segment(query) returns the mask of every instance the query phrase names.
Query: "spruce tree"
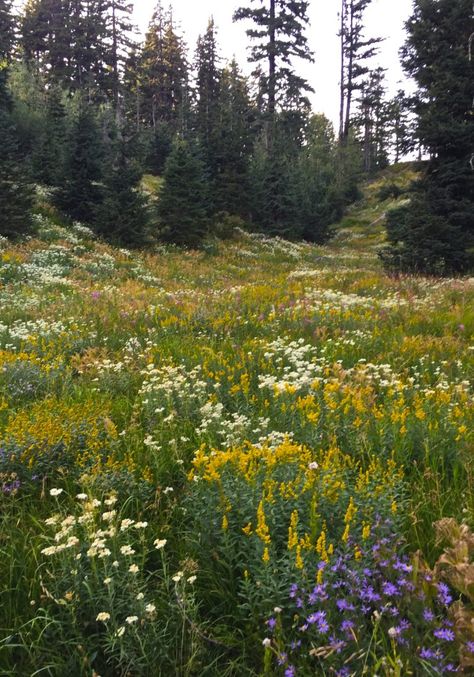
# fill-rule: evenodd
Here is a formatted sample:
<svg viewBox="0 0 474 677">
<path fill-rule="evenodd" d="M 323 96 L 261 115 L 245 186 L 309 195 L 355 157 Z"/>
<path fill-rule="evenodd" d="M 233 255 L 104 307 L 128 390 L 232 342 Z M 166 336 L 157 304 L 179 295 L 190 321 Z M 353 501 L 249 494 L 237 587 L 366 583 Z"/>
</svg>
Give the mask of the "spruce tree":
<svg viewBox="0 0 474 677">
<path fill-rule="evenodd" d="M 413 14 L 407 24 L 408 38 L 402 54 L 405 71 L 416 80 L 419 89 L 415 98 L 415 110 L 418 115 L 417 135 L 431 157 L 423 176 L 414 188 L 410 203 L 388 215 L 388 235 L 392 247 L 382 255 L 389 266 L 401 269 L 433 274 L 448 274 L 465 272 L 474 266 L 474 172 L 470 162 L 474 141 L 474 118 L 472 114 L 472 87 L 474 63 L 468 58 L 468 44 L 474 29 L 471 0 L 416 0 Z"/>
<path fill-rule="evenodd" d="M 128 140 L 121 137 L 116 143 L 115 158 L 106 172 L 103 189 L 103 199 L 96 212 L 96 231 L 106 239 L 116 245 L 130 247 L 142 247 L 149 241 L 149 215 L 147 199 L 140 191 L 138 185 L 142 174 L 133 158 L 134 153 L 131 148 L 132 139 Z"/>
<path fill-rule="evenodd" d="M 204 164 L 200 158 L 198 152 L 183 140 L 177 140 L 175 144 L 173 150 L 167 160 L 164 175 L 164 182 L 160 192 L 157 208 L 160 225 L 160 239 L 177 245 L 195 247 L 199 246 L 208 232 L 210 223 L 209 188 Z"/>
<path fill-rule="evenodd" d="M 102 178 L 101 156 L 102 152 L 100 136 L 97 127 L 95 115 L 91 105 L 82 100 L 80 106 L 69 135 L 63 185 L 57 194 L 57 204 L 71 219 L 90 224 L 94 222 L 96 213 L 102 200 L 102 191 L 99 183 Z"/>
</svg>

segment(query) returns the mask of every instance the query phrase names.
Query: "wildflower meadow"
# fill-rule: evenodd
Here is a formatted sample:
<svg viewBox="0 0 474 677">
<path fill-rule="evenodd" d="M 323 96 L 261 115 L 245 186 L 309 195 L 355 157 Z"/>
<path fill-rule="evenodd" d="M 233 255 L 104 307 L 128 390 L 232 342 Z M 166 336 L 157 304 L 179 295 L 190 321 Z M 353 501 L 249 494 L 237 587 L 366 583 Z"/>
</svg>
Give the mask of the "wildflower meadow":
<svg viewBox="0 0 474 677">
<path fill-rule="evenodd" d="M 472 373 L 474 361 L 474 279 L 385 275 L 377 257 L 378 234 L 350 227 L 341 230 L 329 246 L 321 247 L 237 231 L 231 240 L 210 242 L 199 252 L 166 247 L 145 254 L 106 246 L 79 224 L 65 230 L 45 205 L 37 218 L 38 236 L 18 245 L 0 240 L 0 671 L 1 675 L 88 676 L 321 676 L 474 674 L 474 481 Z"/>
</svg>

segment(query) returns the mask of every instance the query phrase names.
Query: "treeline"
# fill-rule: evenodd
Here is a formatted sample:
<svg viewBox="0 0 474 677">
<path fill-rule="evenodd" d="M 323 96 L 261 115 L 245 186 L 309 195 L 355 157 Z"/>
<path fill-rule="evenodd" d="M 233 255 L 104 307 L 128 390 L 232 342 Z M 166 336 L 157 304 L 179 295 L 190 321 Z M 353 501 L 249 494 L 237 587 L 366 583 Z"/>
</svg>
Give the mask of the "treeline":
<svg viewBox="0 0 474 677">
<path fill-rule="evenodd" d="M 186 45 L 172 11 L 157 3 L 143 42 L 137 41 L 132 22 L 132 5 L 126 0 L 27 0 L 18 15 L 12 11 L 12 0 L 0 0 L 0 234 L 16 236 L 29 231 L 33 183 L 49 187 L 52 201 L 67 219 L 88 223 L 106 239 L 125 246 L 144 246 L 156 240 L 197 247 L 209 234 L 224 235 L 240 222 L 258 231 L 324 243 L 348 204 L 358 198 L 360 179 L 415 151 L 431 158 L 422 181 L 415 186 L 410 204 L 389 216 L 388 231 L 391 246 L 383 252 L 384 262 L 392 269 L 426 272 L 466 271 L 472 263 L 473 232 L 473 129 L 472 52 L 473 16 L 470 0 L 415 0 L 413 17 L 407 22 L 408 38 L 401 55 L 404 68 L 419 84 L 418 92 L 409 98 L 402 90 L 392 99 L 387 98 L 384 68 L 370 68 L 382 39 L 365 35 L 365 13 L 373 0 L 340 0 L 340 120 L 337 132 L 324 116 L 312 114 L 309 98 L 312 89 L 296 68 L 303 61 L 314 61 L 307 42 L 309 1 L 302 0 L 250 0 L 235 12 L 233 20 L 245 22 L 253 71 L 247 78 L 235 60 L 227 64 L 221 59 L 217 29 L 211 18 L 193 50 Z M 159 200 L 149 199 L 139 186 L 144 173 L 159 177 Z"/>
<path fill-rule="evenodd" d="M 171 10 L 157 4 L 142 45 L 136 41 L 132 23 L 132 5 L 125 0 L 28 0 L 19 15 L 13 15 L 11 0 L 0 0 L 3 95 L 2 137 L 9 139 L 10 152 L 1 159 L 3 182 L 9 186 L 10 194 L 3 190 L 0 231 L 11 236 L 27 230 L 31 192 L 25 184 L 38 183 L 51 188 L 52 200 L 68 219 L 87 223 L 108 240 L 129 246 L 141 246 L 155 238 L 184 245 L 197 245 L 209 232 L 223 233 L 240 219 L 259 231 L 324 243 L 347 204 L 357 197 L 361 173 L 387 165 L 390 154 L 400 155 L 403 131 L 384 96 L 381 70 L 376 88 L 365 64 L 370 55 L 361 48 L 361 26 L 345 29 L 346 52 L 351 64 L 342 93 L 356 103 L 348 113 L 344 129 L 338 137 L 326 117 L 310 113 L 309 85 L 295 70 L 292 63 L 313 58 L 307 43 L 308 1 L 276 0 L 238 9 L 233 19 L 247 21 L 254 73 L 246 78 L 235 61 L 225 64 L 220 57 L 217 30 L 212 18 L 191 56 Z M 137 187 L 144 172 L 163 177 L 158 205 L 150 204 Z"/>
</svg>

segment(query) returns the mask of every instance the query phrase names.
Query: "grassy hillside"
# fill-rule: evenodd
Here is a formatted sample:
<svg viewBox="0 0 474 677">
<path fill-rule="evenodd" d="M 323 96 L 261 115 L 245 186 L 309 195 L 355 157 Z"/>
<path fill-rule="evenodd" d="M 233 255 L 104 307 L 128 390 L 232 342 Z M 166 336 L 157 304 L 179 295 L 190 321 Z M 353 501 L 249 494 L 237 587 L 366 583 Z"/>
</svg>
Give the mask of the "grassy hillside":
<svg viewBox="0 0 474 677">
<path fill-rule="evenodd" d="M 145 255 L 100 244 L 81 226 L 66 230 L 46 216 L 39 217 L 39 236 L 21 245 L 0 241 L 0 673 L 6 675 L 96 676 L 215 675 L 436 675 L 473 667 L 472 529 L 474 525 L 472 368 L 474 363 L 474 279 L 390 278 L 382 272 L 375 251 L 383 240 L 382 216 L 395 202 L 376 197 L 385 183 L 410 181 L 412 169 L 404 167 L 367 185 L 363 201 L 346 216 L 337 239 L 326 248 L 241 233 L 205 253 L 164 248 Z M 458 548 L 432 569 L 451 539 Z"/>
</svg>

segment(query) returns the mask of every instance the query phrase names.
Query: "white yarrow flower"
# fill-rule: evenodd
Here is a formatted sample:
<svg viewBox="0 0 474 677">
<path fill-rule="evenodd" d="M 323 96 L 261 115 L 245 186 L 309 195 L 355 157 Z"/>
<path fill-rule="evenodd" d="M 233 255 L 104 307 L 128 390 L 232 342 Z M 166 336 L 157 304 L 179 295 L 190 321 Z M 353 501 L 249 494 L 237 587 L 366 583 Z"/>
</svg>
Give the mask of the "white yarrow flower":
<svg viewBox="0 0 474 677">
<path fill-rule="evenodd" d="M 128 570 L 128 571 L 133 574 L 134 574 L 138 573 L 139 569 L 139 567 L 135 564 L 131 564 Z"/>
<path fill-rule="evenodd" d="M 97 615 L 96 620 L 102 622 L 107 622 L 110 618 L 110 613 L 106 612 L 101 612 Z"/>
<path fill-rule="evenodd" d="M 49 493 L 50 493 L 51 496 L 55 497 L 60 495 L 65 490 L 58 488 L 52 488 Z"/>
<path fill-rule="evenodd" d="M 167 542 L 167 539 L 156 539 L 154 542 L 155 547 L 159 550 L 160 549 L 164 548 Z"/>
<path fill-rule="evenodd" d="M 138 620 L 138 616 L 130 616 L 125 619 L 125 620 L 128 625 L 133 624 L 137 622 Z"/>
</svg>

